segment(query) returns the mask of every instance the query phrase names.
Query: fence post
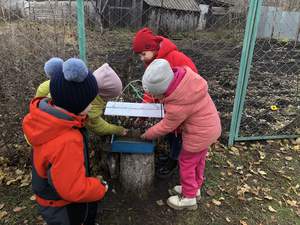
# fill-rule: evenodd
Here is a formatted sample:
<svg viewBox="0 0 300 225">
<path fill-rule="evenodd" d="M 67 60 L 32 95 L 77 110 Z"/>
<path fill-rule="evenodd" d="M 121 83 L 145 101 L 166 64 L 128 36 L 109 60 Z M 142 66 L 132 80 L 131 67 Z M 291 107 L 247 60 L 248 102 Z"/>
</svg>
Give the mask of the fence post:
<svg viewBox="0 0 300 225">
<path fill-rule="evenodd" d="M 246 95 L 250 69 L 252 62 L 256 38 L 259 23 L 262 1 L 263 0 L 251 0 L 247 18 L 245 33 L 244 37 L 242 53 L 241 57 L 239 73 L 235 95 L 234 103 L 231 122 L 228 144 L 232 146 L 239 133 L 239 128 L 241 120 L 243 108 L 245 100 Z"/>
<path fill-rule="evenodd" d="M 80 57 L 85 63 L 86 61 L 86 40 L 85 36 L 84 11 L 84 1 L 82 0 L 76 0 L 77 6 L 76 5 L 77 11 L 77 21 L 78 37 L 78 41 Z"/>
</svg>

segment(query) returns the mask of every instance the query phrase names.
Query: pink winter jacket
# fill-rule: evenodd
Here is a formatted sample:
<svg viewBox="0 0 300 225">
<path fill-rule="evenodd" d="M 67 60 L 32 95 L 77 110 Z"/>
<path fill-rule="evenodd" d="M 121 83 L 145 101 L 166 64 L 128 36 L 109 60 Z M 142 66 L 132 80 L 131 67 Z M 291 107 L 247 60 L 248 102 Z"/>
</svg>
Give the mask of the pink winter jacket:
<svg viewBox="0 0 300 225">
<path fill-rule="evenodd" d="M 165 111 L 165 117 L 158 123 L 146 131 L 145 136 L 146 139 L 154 139 L 160 136 L 166 135 L 174 130 L 178 127 L 180 127 L 182 131 L 182 137 L 183 143 L 182 148 L 187 151 L 194 152 L 198 152 L 207 148 L 219 138 L 221 134 L 221 125 L 219 115 L 217 110 L 208 92 L 208 86 L 206 81 L 201 76 L 194 72 L 189 67 L 185 67 L 186 73 L 176 89 L 168 96 L 162 99 L 161 101 L 164 105 Z"/>
</svg>

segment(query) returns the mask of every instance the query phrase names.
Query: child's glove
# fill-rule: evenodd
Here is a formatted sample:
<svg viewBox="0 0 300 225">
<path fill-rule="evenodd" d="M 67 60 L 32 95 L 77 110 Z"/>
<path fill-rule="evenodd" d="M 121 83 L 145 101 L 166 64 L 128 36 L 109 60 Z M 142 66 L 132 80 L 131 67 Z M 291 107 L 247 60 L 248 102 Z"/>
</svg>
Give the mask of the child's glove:
<svg viewBox="0 0 300 225">
<path fill-rule="evenodd" d="M 141 139 L 146 140 L 146 136 L 144 132 L 140 137 Z"/>
<path fill-rule="evenodd" d="M 97 176 L 97 177 L 100 181 L 103 186 L 105 186 L 105 192 L 107 192 L 109 187 L 108 188 L 108 183 L 104 180 L 102 176 Z"/>
<path fill-rule="evenodd" d="M 103 180 L 103 181 L 100 182 L 105 186 L 105 192 L 107 192 L 109 187 L 107 182 Z"/>
<path fill-rule="evenodd" d="M 123 128 L 125 129 L 119 134 L 122 136 L 126 136 L 128 133 L 128 129 Z"/>
</svg>

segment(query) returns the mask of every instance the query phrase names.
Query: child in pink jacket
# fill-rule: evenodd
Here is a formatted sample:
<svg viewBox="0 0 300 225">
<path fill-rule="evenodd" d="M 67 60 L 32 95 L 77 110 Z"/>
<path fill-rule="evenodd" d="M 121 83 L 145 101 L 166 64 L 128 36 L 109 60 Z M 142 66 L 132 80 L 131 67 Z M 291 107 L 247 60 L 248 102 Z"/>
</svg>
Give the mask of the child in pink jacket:
<svg viewBox="0 0 300 225">
<path fill-rule="evenodd" d="M 155 59 L 147 68 L 143 76 L 142 81 L 144 90 L 159 99 L 164 104 L 165 112 L 165 117 L 158 123 L 147 130 L 140 138 L 151 140 L 169 133 L 178 127 L 182 129 L 182 137 L 183 141 L 182 148 L 179 158 L 180 174 L 180 185 L 175 186 L 171 192 L 178 194 L 168 198 L 167 203 L 170 207 L 180 210 L 185 208 L 190 209 L 197 209 L 197 201 L 200 197 L 200 189 L 202 185 L 206 156 L 209 146 L 218 140 L 221 133 L 221 125 L 218 112 L 208 92 L 208 86 L 206 81 L 198 74 L 194 72 L 188 67 L 176 67 L 172 69 L 167 61 L 163 59 Z"/>
</svg>

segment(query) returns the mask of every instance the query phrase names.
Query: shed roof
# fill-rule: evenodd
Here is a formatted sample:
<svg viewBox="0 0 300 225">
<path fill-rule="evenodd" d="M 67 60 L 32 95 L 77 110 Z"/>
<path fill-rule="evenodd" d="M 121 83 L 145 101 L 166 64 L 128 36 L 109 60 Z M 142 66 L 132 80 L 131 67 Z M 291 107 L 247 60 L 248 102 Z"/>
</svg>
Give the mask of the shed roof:
<svg viewBox="0 0 300 225">
<path fill-rule="evenodd" d="M 195 0 L 143 0 L 149 5 L 155 7 L 160 7 L 168 9 L 172 9 L 186 11 L 200 11 L 200 7 Z"/>
</svg>

